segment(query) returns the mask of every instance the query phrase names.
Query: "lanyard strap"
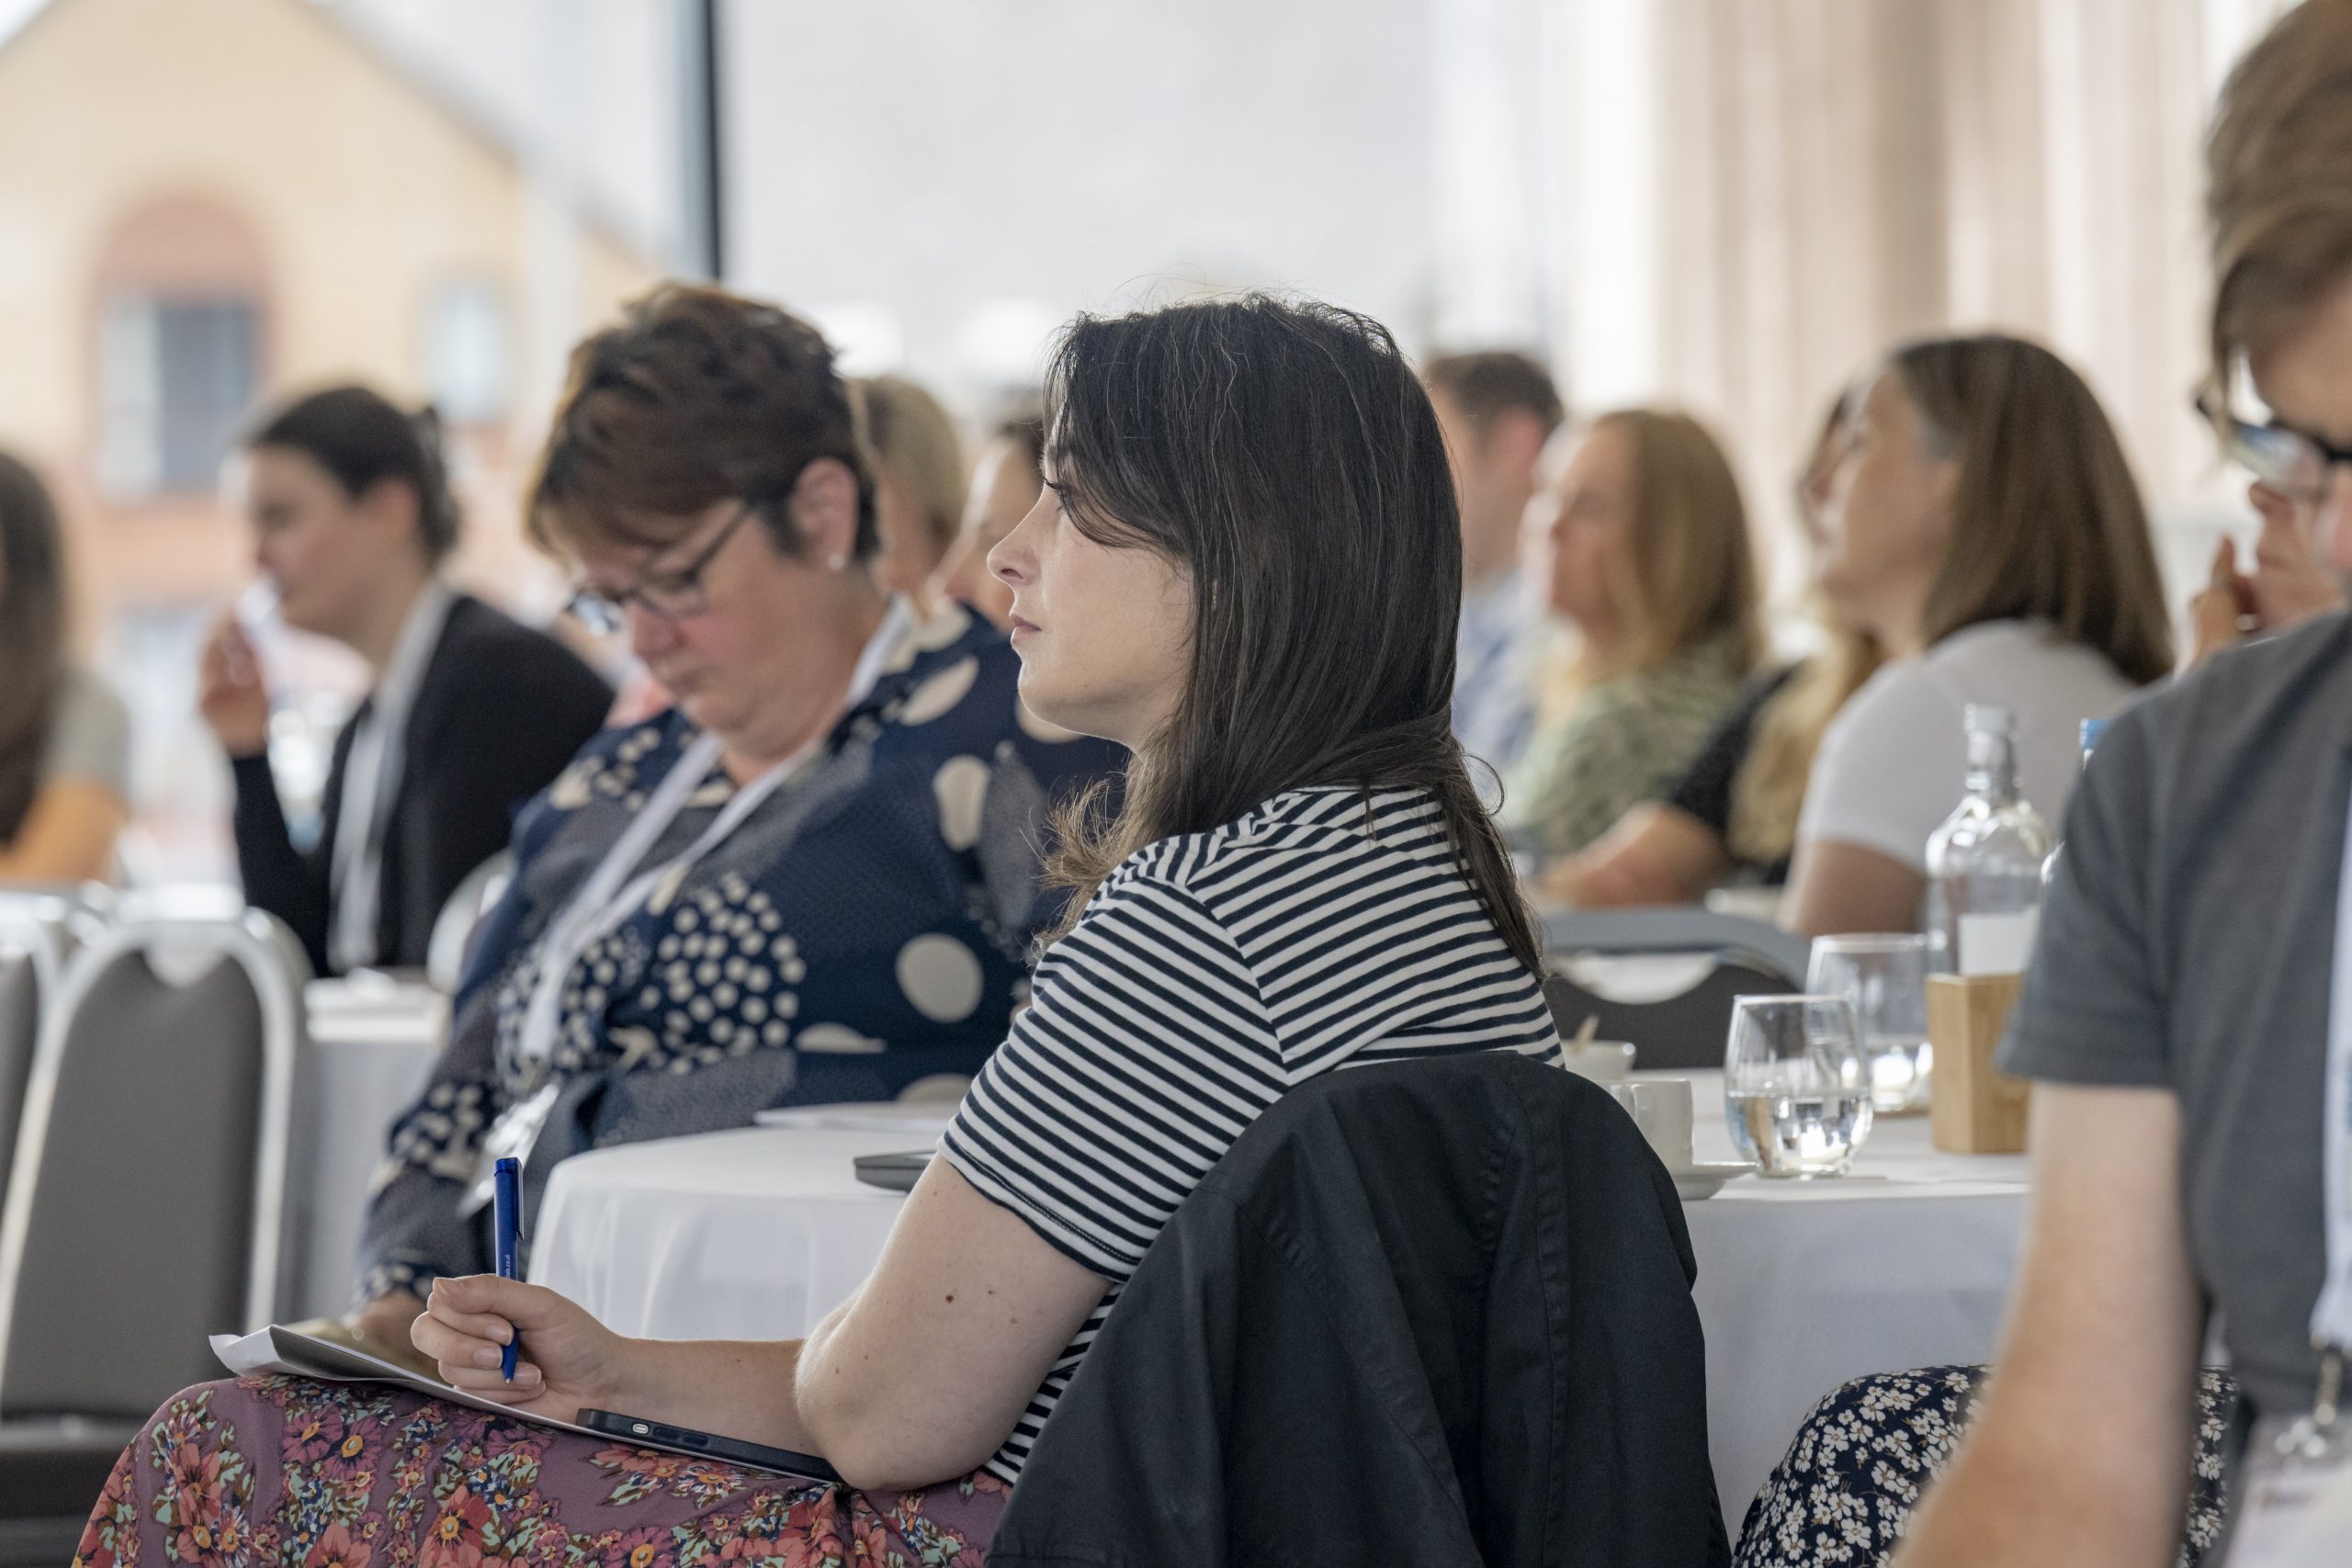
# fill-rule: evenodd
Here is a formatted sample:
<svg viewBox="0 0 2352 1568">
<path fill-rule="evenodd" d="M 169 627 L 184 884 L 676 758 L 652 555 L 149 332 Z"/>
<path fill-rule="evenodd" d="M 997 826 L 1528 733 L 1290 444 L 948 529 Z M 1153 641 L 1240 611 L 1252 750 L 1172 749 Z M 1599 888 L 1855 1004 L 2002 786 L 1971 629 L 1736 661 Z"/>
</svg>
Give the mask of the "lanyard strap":
<svg viewBox="0 0 2352 1568">
<path fill-rule="evenodd" d="M 346 762 L 331 864 L 330 955 L 338 968 L 347 971 L 378 962 L 381 891 L 381 863 L 390 806 L 397 795 L 404 763 L 406 731 L 425 669 L 441 637 L 456 596 L 445 583 L 435 578 L 426 582 L 405 621 L 392 655 L 355 728 Z"/>
<path fill-rule="evenodd" d="M 2347 1160 L 2352 1160 L 2352 823 L 2348 821 L 2344 870 L 2339 881 L 2324 1106 L 2323 1170 L 2325 1213 L 2326 1277 L 2312 1314 L 2311 1326 L 2315 1345 L 2338 1348 L 2352 1346 L 2352 1170 L 2347 1170 Z"/>
<path fill-rule="evenodd" d="M 516 1048 L 525 1060 L 541 1061 L 553 1052 L 560 1029 L 562 985 L 586 948 L 632 916 L 662 886 L 673 893 L 686 873 L 729 835 L 790 776 L 825 747 L 831 728 L 738 790 L 717 817 L 683 853 L 624 883 L 719 761 L 720 740 L 709 732 L 698 738 L 645 803 L 644 807 L 548 929 L 538 956 L 538 967 Z M 912 617 L 907 600 L 897 599 L 858 659 L 844 705 L 845 714 L 868 698 Z"/>
</svg>

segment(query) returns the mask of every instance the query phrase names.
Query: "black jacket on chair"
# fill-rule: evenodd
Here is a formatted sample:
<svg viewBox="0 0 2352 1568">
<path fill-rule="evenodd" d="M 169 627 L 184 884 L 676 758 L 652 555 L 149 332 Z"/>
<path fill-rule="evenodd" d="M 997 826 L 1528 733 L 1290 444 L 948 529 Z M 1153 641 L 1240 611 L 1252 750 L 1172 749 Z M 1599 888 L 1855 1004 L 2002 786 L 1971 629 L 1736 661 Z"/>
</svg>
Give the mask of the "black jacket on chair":
<svg viewBox="0 0 2352 1568">
<path fill-rule="evenodd" d="M 610 687 L 581 659 L 549 635 L 524 626 L 476 598 L 458 596 L 419 682 L 404 739 L 404 765 L 393 795 L 381 854 L 378 927 L 380 966 L 422 966 L 438 912 L 468 874 L 508 844 L 514 811 L 548 784 L 602 726 L 614 698 Z M 330 974 L 331 878 L 342 795 L 356 717 L 337 737 L 324 789 L 320 837 L 307 853 L 294 848 L 266 753 L 235 760 L 235 840 L 246 899 L 286 922 L 300 936 L 318 974 Z"/>
<path fill-rule="evenodd" d="M 988 1552 L 990 1568 L 1204 1568 L 1212 1564 L 1407 1568 L 1702 1568 L 1729 1559 L 1707 1450 L 1703 1340 L 1690 1288 L 1696 1270 L 1674 1186 L 1628 1117 L 1603 1090 L 1560 1069 L 1501 1053 L 1332 1071 L 1289 1093 L 1250 1128 L 1185 1202 L 1147 1255 L 1036 1443 Z"/>
</svg>

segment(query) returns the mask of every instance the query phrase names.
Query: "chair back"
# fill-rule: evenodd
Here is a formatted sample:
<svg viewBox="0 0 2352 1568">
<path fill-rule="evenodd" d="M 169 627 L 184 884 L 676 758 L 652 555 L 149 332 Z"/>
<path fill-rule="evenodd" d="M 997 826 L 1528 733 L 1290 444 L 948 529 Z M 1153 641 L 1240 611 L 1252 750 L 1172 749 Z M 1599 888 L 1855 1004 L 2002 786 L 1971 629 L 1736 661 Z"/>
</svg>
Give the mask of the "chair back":
<svg viewBox="0 0 2352 1568">
<path fill-rule="evenodd" d="M 286 1225 L 288 1150 L 304 1037 L 301 996 L 309 966 L 294 936 L 266 914 L 180 915 L 135 913 L 74 955 L 40 1032 L 0 1225 L 0 1419 L 41 1415 L 141 1417 L 174 1390 L 217 1371 L 206 1341 L 211 1332 L 260 1326 L 277 1314 L 292 1254 Z"/>
<path fill-rule="evenodd" d="M 501 850 L 470 872 L 446 900 L 429 935 L 425 967 L 428 981 L 444 994 L 454 994 L 462 976 L 472 937 L 481 919 L 501 898 L 514 877 L 514 859 L 512 850 Z"/>
<path fill-rule="evenodd" d="M 1598 1038 L 1634 1043 L 1640 1068 L 1675 1070 L 1722 1066 L 1733 1005 L 1740 996 L 1802 991 L 1809 964 L 1810 942 L 1764 922 L 1693 907 L 1555 913 L 1544 921 L 1546 953 L 1545 995 L 1565 1038 L 1593 1019 Z M 1692 957 L 1702 962 L 1690 980 L 1668 996 L 1628 999 L 1576 970 L 1578 958 Z"/>
<path fill-rule="evenodd" d="M 101 930 L 100 903 L 74 891 L 0 889 L 0 1196 L 4 1196 L 44 1008 L 60 995 L 65 964 L 77 942 Z"/>
</svg>

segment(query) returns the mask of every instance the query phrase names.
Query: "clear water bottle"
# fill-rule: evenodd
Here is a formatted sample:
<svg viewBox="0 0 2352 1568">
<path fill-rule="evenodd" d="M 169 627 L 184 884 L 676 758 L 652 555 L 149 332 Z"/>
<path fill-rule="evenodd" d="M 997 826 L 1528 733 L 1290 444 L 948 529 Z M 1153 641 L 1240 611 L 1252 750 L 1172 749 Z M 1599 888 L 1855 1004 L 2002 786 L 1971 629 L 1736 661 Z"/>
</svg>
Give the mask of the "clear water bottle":
<svg viewBox="0 0 2352 1568">
<path fill-rule="evenodd" d="M 2086 768 L 2099 739 L 2110 721 L 2106 718 L 2090 718 L 2082 720 L 2079 732 L 2081 761 Z M 2054 881 L 2064 848 L 2063 839 L 2052 849 L 2042 868 L 2042 880 L 2045 892 Z"/>
<path fill-rule="evenodd" d="M 1966 797 L 1928 841 L 1930 965 L 1942 973 L 1998 974 L 2021 972 L 2031 951 L 2042 889 L 2042 871 L 2052 851 L 2050 830 L 2018 787 L 2013 713 L 2004 707 L 1973 704 L 1965 711 L 1967 750 Z"/>
</svg>

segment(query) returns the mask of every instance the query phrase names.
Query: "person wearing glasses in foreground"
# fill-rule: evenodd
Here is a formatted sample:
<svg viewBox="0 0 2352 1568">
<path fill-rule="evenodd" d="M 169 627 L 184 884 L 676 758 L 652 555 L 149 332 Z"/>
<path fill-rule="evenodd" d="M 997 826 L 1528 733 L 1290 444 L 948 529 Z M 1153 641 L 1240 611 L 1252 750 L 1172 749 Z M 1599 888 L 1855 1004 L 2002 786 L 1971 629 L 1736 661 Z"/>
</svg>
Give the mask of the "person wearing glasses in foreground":
<svg viewBox="0 0 2352 1568">
<path fill-rule="evenodd" d="M 2345 1478 L 2352 1426 L 2333 1416 L 2352 1320 L 2352 1198 L 2343 1178 L 2352 1148 L 2352 926 L 2345 920 L 2347 807 L 2352 807 L 2352 620 L 2331 614 L 2281 636 L 2211 659 L 2179 684 L 2119 716 L 2103 737 L 2073 803 L 2035 955 L 2001 1061 L 2034 1087 L 2035 1183 L 2029 1244 L 2008 1326 L 1981 1415 L 1896 1558 L 1903 1566 L 2172 1563 L 2189 1484 L 2195 1376 L 2209 1322 L 2216 1314 L 2244 1404 L 2232 1429 L 2232 1568 L 2284 1562 L 2295 1464 L 2305 1477 Z M 2228 79 L 2208 147 L 2208 214 L 2215 270 L 2211 398 L 2225 399 L 2241 365 L 2267 415 L 2260 431 L 2242 400 L 2222 433 L 2273 492 L 2292 505 L 2338 574 L 2352 567 L 2352 0 L 2312 0 L 2284 17 Z"/>
<path fill-rule="evenodd" d="M 1001 632 L 954 605 L 926 619 L 876 585 L 874 489 L 860 455 L 846 390 L 817 331 L 785 311 L 707 288 L 665 288 L 579 347 L 527 508 L 533 536 L 582 571 L 582 618 L 628 631 L 633 650 L 676 702 L 667 713 L 594 739 L 515 823 L 514 886 L 485 922 L 454 1005 L 451 1038 L 424 1096 L 397 1123 L 363 1236 L 361 1333 L 401 1348 L 433 1279 L 489 1267 L 481 1177 L 500 1154 L 526 1158 L 526 1221 L 553 1163 L 582 1149 L 745 1124 L 763 1107 L 893 1098 L 927 1078 L 976 1074 L 1027 992 L 1029 949 L 1061 901 L 1042 885 L 1038 849 L 1048 807 L 1117 765 L 1113 747 L 1043 732 L 1017 701 L 1018 661 Z"/>
<path fill-rule="evenodd" d="M 124 1562 L 133 1533 L 152 1562 L 234 1472 L 261 1478 L 241 1503 L 248 1529 L 308 1529 L 324 1495 L 344 1498 L 332 1528 L 396 1558 L 416 1539 L 537 1559 L 684 1561 L 980 1562 L 1025 1455 L 1152 1240 L 1210 1167 L 1287 1088 L 1342 1066 L 1495 1050 L 1558 1060 L 1532 927 L 1449 726 L 1462 550 L 1445 451 L 1425 392 L 1383 327 L 1329 306 L 1249 298 L 1074 324 L 1054 359 L 1046 491 L 991 558 L 1009 587 L 1023 699 L 1046 717 L 1132 749 L 1125 799 L 1069 814 L 1053 868 L 1080 896 L 1035 971 L 1034 998 L 972 1089 L 864 1284 L 801 1341 L 661 1344 L 619 1338 L 547 1290 L 492 1277 L 438 1280 L 413 1340 L 454 1383 L 553 1416 L 600 1406 L 827 1456 L 849 1485 L 815 1488 L 523 1427 L 405 1393 L 282 1382 L 210 1385 L 179 1395 L 124 1456 L 81 1546 L 85 1563 Z M 500 1381 L 499 1347 L 520 1333 L 516 1382 Z"/>
</svg>

